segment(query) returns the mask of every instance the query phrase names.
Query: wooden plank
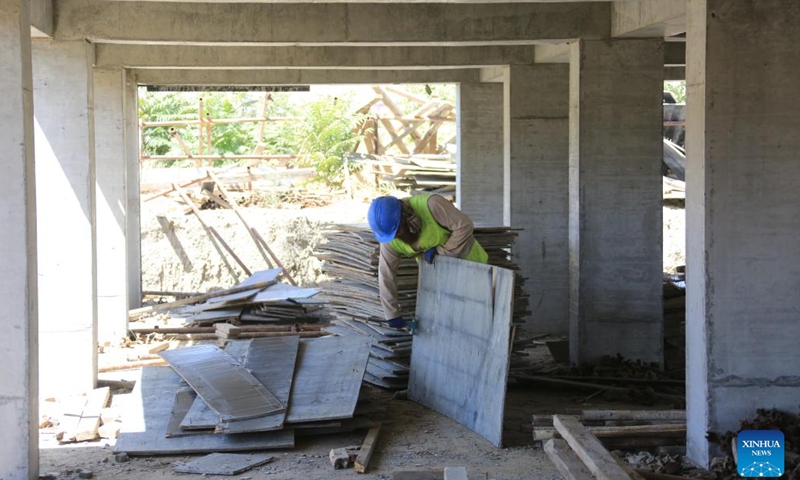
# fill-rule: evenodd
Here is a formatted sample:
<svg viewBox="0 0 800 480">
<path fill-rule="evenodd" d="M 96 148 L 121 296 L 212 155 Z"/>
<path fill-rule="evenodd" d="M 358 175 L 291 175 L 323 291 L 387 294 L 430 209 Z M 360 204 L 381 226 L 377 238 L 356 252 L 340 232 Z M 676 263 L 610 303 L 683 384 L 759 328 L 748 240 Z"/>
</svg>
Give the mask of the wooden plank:
<svg viewBox="0 0 800 480">
<path fill-rule="evenodd" d="M 460 466 L 462 467 L 444 467 L 444 480 L 468 480 L 468 476 L 467 472 L 466 467 Z"/>
<path fill-rule="evenodd" d="M 298 336 L 290 337 L 264 338 L 253 339 L 245 349 L 243 366 L 257 379 L 284 405 L 288 405 L 299 347 L 300 340 Z M 276 430 L 283 427 L 286 416 L 286 410 L 275 414 L 253 419 L 233 422 L 222 423 L 216 427 L 216 433 L 247 433 Z M 226 352 L 235 358 L 242 353 L 237 352 L 237 348 L 243 349 L 246 342 L 232 342 L 226 348 Z"/>
<path fill-rule="evenodd" d="M 666 421 L 670 420 L 677 421 L 686 421 L 686 410 L 584 410 L 582 415 L 585 420 L 590 421 L 615 421 L 619 420 L 623 421 L 627 420 L 646 421 Z"/>
<path fill-rule="evenodd" d="M 277 280 L 273 280 L 251 285 L 241 285 L 230 289 L 211 292 L 197 296 L 189 297 L 171 302 L 144 307 L 129 311 L 129 317 L 134 318 L 157 311 L 173 308 L 180 306 L 196 304 L 217 297 L 225 295 L 238 293 L 246 290 L 263 288 L 275 284 Z"/>
<path fill-rule="evenodd" d="M 286 429 L 281 431 L 258 433 L 243 435 L 221 435 L 217 434 L 199 435 L 174 438 L 166 438 L 169 416 L 174 400 L 173 392 L 177 391 L 182 382 L 180 376 L 168 367 L 151 367 L 142 369 L 142 376 L 132 394 L 132 408 L 125 412 L 125 419 L 122 432 L 114 448 L 114 452 L 125 452 L 131 455 L 173 455 L 195 453 L 229 452 L 289 448 L 294 448 L 294 431 Z"/>
<path fill-rule="evenodd" d="M 294 423 L 349 418 L 353 416 L 369 355 L 370 337 L 326 337 L 322 338 L 301 340 L 292 391 L 291 391 L 286 423 Z"/>
<path fill-rule="evenodd" d="M 60 426 L 61 432 L 57 433 L 61 443 L 88 441 L 98 439 L 98 432 L 102 410 L 107 406 L 110 396 L 110 391 L 108 387 L 95 389 L 83 396 L 74 397 L 65 403 L 67 407 Z"/>
<path fill-rule="evenodd" d="M 544 445 L 544 450 L 546 454 L 562 475 L 565 480 L 593 480 L 592 474 L 570 448 L 564 440 L 558 439 L 550 439 Z"/>
<path fill-rule="evenodd" d="M 514 277 L 513 271 L 453 258 L 441 257 L 432 265 L 423 262 L 420 267 L 420 284 L 417 302 L 417 314 L 418 328 L 414 338 L 409 381 L 409 398 L 441 413 L 471 429 L 497 446 L 502 446 L 503 419 L 513 307 Z"/>
<path fill-rule="evenodd" d="M 357 473 L 366 473 L 377 442 L 381 427 L 381 422 L 376 422 L 372 428 L 368 432 L 356 458 L 354 468 Z"/>
<path fill-rule="evenodd" d="M 392 480 L 444 480 L 444 475 L 443 470 L 439 469 L 434 470 L 408 471 L 397 471 L 392 473 Z"/>
<path fill-rule="evenodd" d="M 621 468 L 617 462 L 594 435 L 574 417 L 558 415 L 554 415 L 553 423 L 557 430 L 575 453 L 598 480 L 630 480 L 631 476 Z"/>
<path fill-rule="evenodd" d="M 239 420 L 258 417 L 286 410 L 285 406 L 249 372 L 238 362 L 214 345 L 196 345 L 191 347 L 162 352 L 160 354 L 197 393 L 216 414 L 224 421 Z"/>
<path fill-rule="evenodd" d="M 258 466 L 263 465 L 273 460 L 274 456 L 266 454 L 252 454 L 213 453 L 204 457 L 192 460 L 186 463 L 180 463 L 173 466 L 173 470 L 179 473 L 186 473 L 206 475 L 236 475 L 242 473 Z"/>
</svg>

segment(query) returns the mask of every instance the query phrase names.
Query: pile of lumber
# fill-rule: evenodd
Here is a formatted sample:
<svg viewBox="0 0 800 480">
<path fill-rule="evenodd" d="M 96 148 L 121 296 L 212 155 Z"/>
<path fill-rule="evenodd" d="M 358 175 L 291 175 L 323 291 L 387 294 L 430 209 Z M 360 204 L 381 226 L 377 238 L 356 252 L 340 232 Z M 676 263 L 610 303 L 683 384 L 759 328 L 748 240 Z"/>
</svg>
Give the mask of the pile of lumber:
<svg viewBox="0 0 800 480">
<path fill-rule="evenodd" d="M 592 427 L 583 424 L 587 422 L 585 410 L 584 418 L 566 415 L 552 415 L 551 422 L 554 435 L 544 445 L 545 452 L 561 473 L 568 480 L 610 479 L 653 480 L 680 480 L 684 477 L 655 473 L 645 470 L 633 469 L 621 459 L 611 454 L 607 448 L 609 439 L 629 438 L 641 441 L 664 438 L 668 435 L 685 438 L 685 417 L 682 424 L 668 423 L 662 424 Z M 647 412 L 628 412 L 617 417 L 625 418 L 634 413 L 645 415 Z M 678 416 L 678 411 L 667 415 Z M 681 429 L 683 433 L 671 433 Z M 623 412 L 610 412 L 619 414 Z"/>
<path fill-rule="evenodd" d="M 379 245 L 370 229 L 363 225 L 337 225 L 323 233 L 326 241 L 319 246 L 316 255 L 323 263 L 322 271 L 332 280 L 324 284 L 320 296 L 338 321 L 325 330 L 338 335 L 368 335 L 374 337 L 371 366 L 364 381 L 386 388 L 402 389 L 407 386 L 407 368 L 411 347 L 411 335 L 379 326 L 383 318 L 378 285 Z M 518 233 L 506 227 L 475 227 L 475 237 L 488 253 L 490 265 L 518 270 L 509 252 Z M 418 268 L 415 259 L 403 258 L 397 271 L 398 295 L 400 308 L 405 318 L 410 319 L 415 315 L 417 300 Z M 513 323 L 521 323 L 529 313 L 528 298 L 524 291 L 524 279 L 517 273 L 515 283 Z"/>
<path fill-rule="evenodd" d="M 685 444 L 686 424 L 686 410 L 584 410 L 582 411 L 568 411 L 569 416 L 580 422 L 608 448 L 641 448 L 680 445 Z M 561 438 L 553 418 L 558 415 L 533 415 L 531 419 L 533 441 L 544 442 L 554 438 Z"/>
<path fill-rule="evenodd" d="M 267 323 L 272 324 L 301 323 L 319 323 L 325 316 L 324 301 L 317 296 L 320 290 L 313 288 L 301 288 L 278 281 L 278 277 L 282 274 L 282 269 L 277 268 L 256 272 L 244 281 L 231 288 L 181 299 L 173 302 L 137 309 L 130 312 L 131 319 L 156 311 L 170 309 L 173 313 L 173 317 L 184 318 L 187 325 L 210 325 L 221 322 L 231 322 L 235 324 Z"/>
<path fill-rule="evenodd" d="M 319 245 L 315 255 L 323 262 L 322 270 L 332 281 L 324 283 L 320 297 L 327 302 L 328 308 L 340 318 L 364 321 L 383 319 L 383 310 L 381 306 L 378 287 L 379 244 L 367 225 L 337 225 L 322 233 L 326 241 Z M 510 252 L 518 233 L 507 227 L 476 227 L 474 233 L 476 239 L 488 253 L 490 265 L 519 271 L 518 265 L 513 261 Z M 415 313 L 418 273 L 418 266 L 413 258 L 402 258 L 397 272 L 398 294 L 400 309 L 408 319 Z M 529 314 L 529 300 L 524 291 L 525 279 L 517 273 L 515 280 L 514 313 L 514 323 L 522 323 L 525 316 Z"/>
<path fill-rule="evenodd" d="M 356 405 L 370 350 L 370 341 L 362 338 L 331 337 L 302 339 L 294 336 L 229 341 L 224 350 L 212 344 L 201 344 L 159 353 L 171 366 L 143 368 L 141 379 L 136 385 L 115 451 L 135 455 L 159 455 L 248 451 L 295 447 L 295 436 L 373 428 L 372 422 L 356 414 Z"/>
<path fill-rule="evenodd" d="M 361 172 L 362 178 L 366 175 L 373 175 L 377 184 L 388 184 L 399 190 L 409 191 L 413 194 L 422 193 L 437 193 L 446 197 L 455 195 L 457 166 L 454 157 L 447 155 L 415 155 L 410 157 L 392 156 L 363 156 L 357 159 L 352 159 L 368 168 Z"/>
</svg>

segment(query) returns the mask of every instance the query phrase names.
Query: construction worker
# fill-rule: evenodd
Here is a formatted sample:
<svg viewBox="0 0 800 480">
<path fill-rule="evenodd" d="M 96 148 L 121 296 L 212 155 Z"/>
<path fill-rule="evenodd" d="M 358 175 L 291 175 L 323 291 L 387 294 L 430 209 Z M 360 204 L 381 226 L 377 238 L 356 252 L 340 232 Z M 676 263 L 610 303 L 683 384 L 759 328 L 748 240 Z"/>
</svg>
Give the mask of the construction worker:
<svg viewBox="0 0 800 480">
<path fill-rule="evenodd" d="M 473 236 L 474 225 L 471 219 L 443 197 L 433 194 L 422 194 L 400 200 L 391 196 L 385 196 L 374 199 L 368 211 L 368 222 L 376 238 L 380 243 L 379 278 L 379 290 L 385 318 L 391 328 L 403 328 L 406 323 L 401 314 L 398 304 L 396 273 L 401 257 L 416 257 L 418 261 L 433 263 L 436 254 L 460 258 L 486 264 L 489 256 Z"/>
</svg>

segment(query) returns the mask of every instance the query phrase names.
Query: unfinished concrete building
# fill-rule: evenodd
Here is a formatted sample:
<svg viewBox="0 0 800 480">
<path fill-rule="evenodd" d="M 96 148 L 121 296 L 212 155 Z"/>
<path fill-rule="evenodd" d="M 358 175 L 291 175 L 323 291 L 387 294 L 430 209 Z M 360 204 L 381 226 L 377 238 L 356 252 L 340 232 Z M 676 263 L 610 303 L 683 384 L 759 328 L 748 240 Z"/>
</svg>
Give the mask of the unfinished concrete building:
<svg viewBox="0 0 800 480">
<path fill-rule="evenodd" d="M 729 430 L 760 406 L 796 410 L 800 391 L 800 296 L 800 224 L 798 220 L 800 128 L 800 5 L 794 0 L 681 0 L 470 2 L 413 3 L 225 1 L 0 0 L 0 105 L 3 188 L 0 194 L 0 270 L 4 279 L 0 312 L 0 416 L 5 433 L 0 441 L 0 479 L 34 479 L 38 476 L 37 401 L 56 389 L 87 390 L 95 385 L 97 342 L 119 337 L 127 327 L 127 312 L 140 301 L 137 85 L 290 85 L 301 84 L 451 82 L 459 84 L 459 206 L 475 219 L 523 229 L 515 254 L 529 279 L 533 311 L 529 329 L 570 335 L 571 361 L 581 365 L 618 352 L 629 358 L 662 363 L 661 235 L 662 88 L 664 79 L 686 79 L 688 87 L 687 142 L 687 324 L 686 329 L 687 451 L 695 463 L 708 464 L 711 451 L 705 432 Z"/>
</svg>

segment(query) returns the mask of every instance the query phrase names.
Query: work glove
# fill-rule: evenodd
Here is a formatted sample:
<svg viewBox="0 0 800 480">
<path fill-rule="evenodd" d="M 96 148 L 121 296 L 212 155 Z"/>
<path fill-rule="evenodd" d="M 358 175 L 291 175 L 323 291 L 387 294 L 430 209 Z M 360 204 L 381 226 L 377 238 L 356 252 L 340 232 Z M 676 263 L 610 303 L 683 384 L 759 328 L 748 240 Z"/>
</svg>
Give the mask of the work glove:
<svg viewBox="0 0 800 480">
<path fill-rule="evenodd" d="M 427 250 L 424 254 L 424 258 L 427 263 L 431 264 L 434 262 L 434 258 L 437 253 L 437 249 L 435 247 Z"/>
<path fill-rule="evenodd" d="M 390 328 L 400 329 L 405 327 L 406 323 L 403 317 L 401 316 L 388 320 L 388 324 Z"/>
</svg>

